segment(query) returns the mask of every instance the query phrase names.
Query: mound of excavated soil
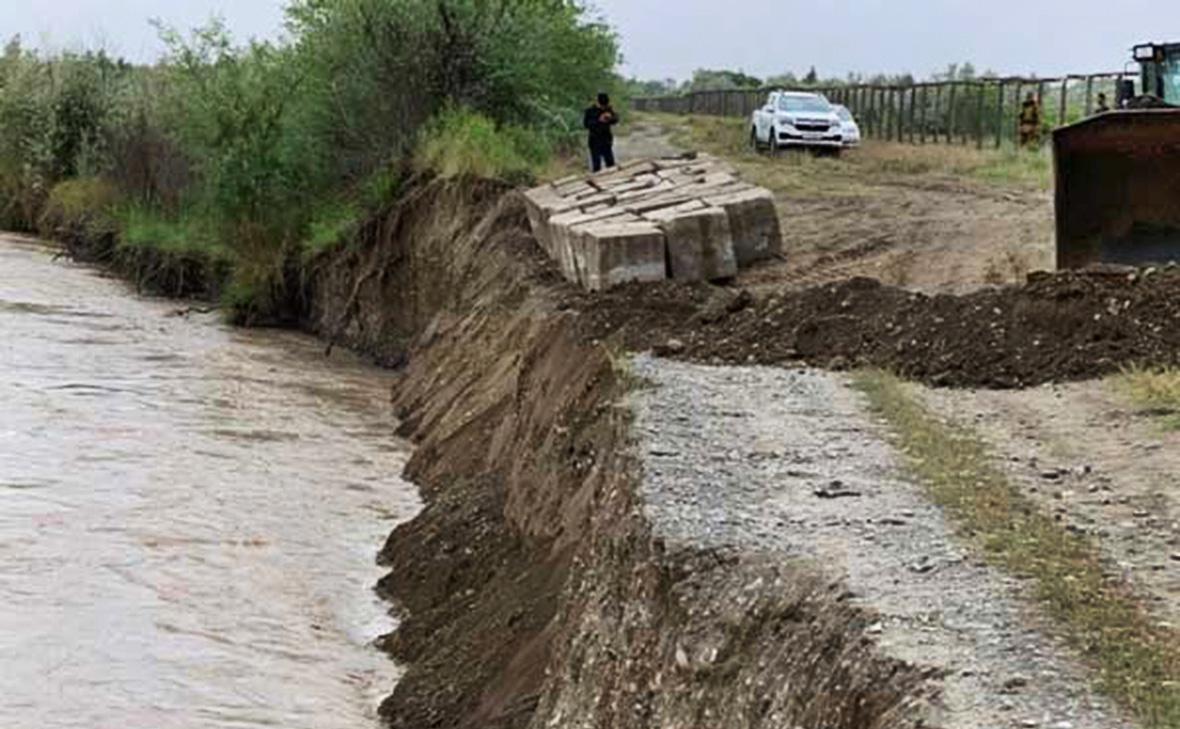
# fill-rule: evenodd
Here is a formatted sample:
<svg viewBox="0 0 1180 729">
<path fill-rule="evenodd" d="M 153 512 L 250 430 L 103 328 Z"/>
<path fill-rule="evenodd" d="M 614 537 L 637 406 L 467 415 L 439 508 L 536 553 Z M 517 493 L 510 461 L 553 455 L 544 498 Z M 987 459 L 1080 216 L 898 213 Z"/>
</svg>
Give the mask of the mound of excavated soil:
<svg viewBox="0 0 1180 729">
<path fill-rule="evenodd" d="M 1122 269 L 1038 275 L 1024 286 L 981 291 L 965 296 L 928 296 L 890 287 L 868 279 L 854 279 L 838 284 L 755 299 L 743 293 L 717 289 L 629 288 L 612 292 L 586 311 L 596 332 L 604 334 L 620 326 L 629 346 L 652 346 L 661 354 L 704 362 L 778 364 L 797 362 L 839 369 L 860 366 L 884 367 L 902 376 L 941 386 L 1017 387 L 1100 376 L 1132 364 L 1163 365 L 1180 363 L 1180 268 L 1142 273 Z"/>
</svg>

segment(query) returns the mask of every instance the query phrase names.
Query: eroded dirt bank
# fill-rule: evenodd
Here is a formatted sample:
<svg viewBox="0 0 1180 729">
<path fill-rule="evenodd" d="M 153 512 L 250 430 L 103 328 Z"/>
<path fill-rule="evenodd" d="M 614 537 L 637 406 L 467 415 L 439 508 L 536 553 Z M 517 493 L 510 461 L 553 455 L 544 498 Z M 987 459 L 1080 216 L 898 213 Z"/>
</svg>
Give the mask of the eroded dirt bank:
<svg viewBox="0 0 1180 729">
<path fill-rule="evenodd" d="M 309 327 L 338 341 L 373 352 L 387 362 L 408 362 L 394 396 L 406 432 L 420 445 L 408 469 L 428 504 L 422 516 L 393 533 L 382 554 L 391 571 L 381 587 L 406 610 L 405 622 L 385 645 L 411 667 L 382 711 L 396 727 L 646 727 L 735 726 L 905 727 L 922 721 L 912 706 L 931 699 L 935 690 L 926 672 L 878 654 L 867 632 L 874 618 L 851 603 L 842 585 L 781 560 L 706 544 L 669 544 L 654 534 L 638 500 L 639 467 L 629 442 L 629 413 L 619 403 L 630 383 L 620 350 L 622 331 L 604 332 L 589 300 L 559 282 L 532 242 L 521 202 L 496 184 L 428 183 L 364 232 L 355 245 L 315 262 L 309 275 Z"/>
</svg>

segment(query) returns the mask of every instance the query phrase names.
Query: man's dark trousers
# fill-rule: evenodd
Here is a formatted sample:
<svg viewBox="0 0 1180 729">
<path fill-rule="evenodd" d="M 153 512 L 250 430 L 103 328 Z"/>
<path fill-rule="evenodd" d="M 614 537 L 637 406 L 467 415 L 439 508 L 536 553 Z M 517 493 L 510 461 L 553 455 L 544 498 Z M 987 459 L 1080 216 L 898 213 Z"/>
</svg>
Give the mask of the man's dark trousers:
<svg viewBox="0 0 1180 729">
<path fill-rule="evenodd" d="M 604 167 L 611 168 L 615 166 L 615 159 L 613 151 L 613 144 L 609 143 L 602 143 L 596 144 L 592 143 L 590 146 L 591 162 L 593 172 L 600 172 Z"/>
</svg>

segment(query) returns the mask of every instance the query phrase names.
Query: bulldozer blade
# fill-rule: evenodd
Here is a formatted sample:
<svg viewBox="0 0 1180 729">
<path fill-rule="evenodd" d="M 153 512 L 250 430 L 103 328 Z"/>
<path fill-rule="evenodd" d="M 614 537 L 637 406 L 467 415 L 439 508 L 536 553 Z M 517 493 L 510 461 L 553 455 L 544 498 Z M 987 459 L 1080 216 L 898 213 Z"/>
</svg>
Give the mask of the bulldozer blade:
<svg viewBox="0 0 1180 729">
<path fill-rule="evenodd" d="M 1148 110 L 1123 110 L 1101 114 L 1056 130 L 1053 135 L 1056 188 L 1057 268 L 1075 269 L 1098 263 L 1142 265 L 1180 260 L 1180 109 L 1152 109 Z"/>
</svg>

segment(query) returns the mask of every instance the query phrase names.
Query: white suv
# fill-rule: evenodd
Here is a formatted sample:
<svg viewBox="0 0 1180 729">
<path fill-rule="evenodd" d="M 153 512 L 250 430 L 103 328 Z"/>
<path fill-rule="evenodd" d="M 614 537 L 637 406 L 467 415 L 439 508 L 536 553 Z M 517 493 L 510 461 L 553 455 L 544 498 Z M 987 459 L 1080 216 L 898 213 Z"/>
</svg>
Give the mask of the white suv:
<svg viewBox="0 0 1180 729">
<path fill-rule="evenodd" d="M 768 147 L 772 152 L 790 147 L 826 150 L 837 156 L 844 145 L 843 125 L 834 108 L 824 96 L 811 93 L 775 91 L 770 94 L 766 105 L 753 113 L 751 127 L 751 143 L 755 148 Z"/>
<path fill-rule="evenodd" d="M 842 105 L 834 105 L 834 109 L 842 123 L 843 140 L 845 148 L 850 148 L 859 146 L 861 141 L 861 132 L 858 124 L 849 109 Z"/>
</svg>

